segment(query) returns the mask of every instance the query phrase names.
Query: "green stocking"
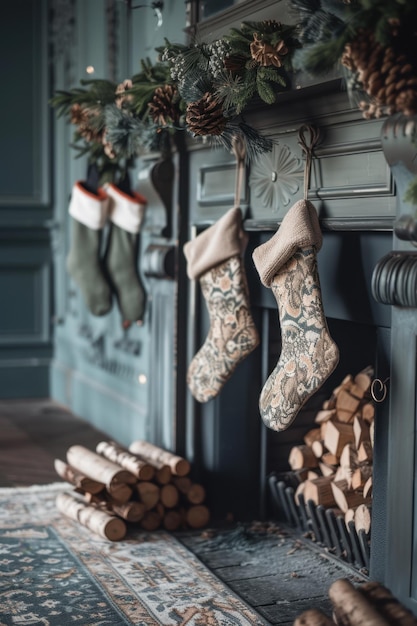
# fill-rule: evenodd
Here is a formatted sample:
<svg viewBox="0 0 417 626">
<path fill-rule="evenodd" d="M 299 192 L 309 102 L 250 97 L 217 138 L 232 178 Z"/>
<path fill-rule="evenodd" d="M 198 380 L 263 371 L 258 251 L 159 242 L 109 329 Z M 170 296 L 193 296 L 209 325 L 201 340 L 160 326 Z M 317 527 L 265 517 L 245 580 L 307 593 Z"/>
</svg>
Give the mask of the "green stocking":
<svg viewBox="0 0 417 626">
<path fill-rule="evenodd" d="M 145 307 L 145 294 L 137 270 L 137 261 L 139 233 L 144 214 L 146 202 L 144 197 L 136 193 L 129 195 L 112 184 L 107 186 L 106 191 L 110 198 L 110 213 L 111 227 L 109 235 L 109 240 L 105 256 L 105 265 L 110 282 L 117 298 L 124 325 L 127 326 L 132 322 L 142 323 Z"/>
<path fill-rule="evenodd" d="M 110 287 L 104 275 L 100 260 L 100 248 L 103 228 L 107 219 L 108 209 L 108 197 L 102 189 L 98 189 L 97 195 L 87 191 L 81 182 L 76 182 L 73 188 L 69 209 L 71 217 L 71 242 L 70 249 L 67 259 L 67 270 L 82 293 L 86 306 L 93 315 L 102 316 L 109 312 L 112 304 Z"/>
</svg>

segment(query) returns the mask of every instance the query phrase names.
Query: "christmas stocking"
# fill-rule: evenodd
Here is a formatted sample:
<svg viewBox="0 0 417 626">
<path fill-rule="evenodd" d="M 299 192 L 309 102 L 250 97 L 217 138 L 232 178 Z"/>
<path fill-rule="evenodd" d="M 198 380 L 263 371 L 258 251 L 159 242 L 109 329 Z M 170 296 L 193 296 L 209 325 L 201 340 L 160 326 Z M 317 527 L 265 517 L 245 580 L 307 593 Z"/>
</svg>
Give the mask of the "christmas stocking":
<svg viewBox="0 0 417 626">
<path fill-rule="evenodd" d="M 245 271 L 242 257 L 246 248 L 247 240 L 242 227 L 242 216 L 240 208 L 232 208 L 212 226 L 184 245 L 184 251 L 187 261 L 187 273 L 190 279 L 198 279 L 207 305 L 210 321 L 210 328 L 206 340 L 190 364 L 187 375 L 187 383 L 192 394 L 199 402 L 206 402 L 218 395 L 226 381 L 231 377 L 237 365 L 255 349 L 259 342 L 259 337 L 250 312 L 249 295 Z"/>
<path fill-rule="evenodd" d="M 105 255 L 105 264 L 109 280 L 116 295 L 125 326 L 129 326 L 130 322 L 142 322 L 145 305 L 145 294 L 137 272 L 138 239 L 146 204 L 146 199 L 138 193 L 132 192 L 128 194 L 112 183 L 105 188 L 110 200 L 109 218 L 111 222 L 108 244 Z"/>
<path fill-rule="evenodd" d="M 291 207 L 274 237 L 254 250 L 253 259 L 262 283 L 272 289 L 278 305 L 282 342 L 281 354 L 277 364 L 265 384 L 261 393 L 259 404 L 262 419 L 269 428 L 278 431 L 288 428 L 303 405 L 327 379 L 336 367 L 339 357 L 338 348 L 330 336 L 323 310 L 316 255 L 322 244 L 322 236 L 315 208 L 308 200 L 300 200 Z"/>
<path fill-rule="evenodd" d="M 71 245 L 67 260 L 67 270 L 80 289 L 87 307 L 93 315 L 99 316 L 104 315 L 112 308 L 111 291 L 104 275 L 100 260 L 100 248 L 103 228 L 108 216 L 108 198 L 103 189 L 99 188 L 96 193 L 87 190 L 82 182 L 76 182 L 73 188 L 69 208 L 69 213 L 72 217 L 71 224 Z"/>
</svg>

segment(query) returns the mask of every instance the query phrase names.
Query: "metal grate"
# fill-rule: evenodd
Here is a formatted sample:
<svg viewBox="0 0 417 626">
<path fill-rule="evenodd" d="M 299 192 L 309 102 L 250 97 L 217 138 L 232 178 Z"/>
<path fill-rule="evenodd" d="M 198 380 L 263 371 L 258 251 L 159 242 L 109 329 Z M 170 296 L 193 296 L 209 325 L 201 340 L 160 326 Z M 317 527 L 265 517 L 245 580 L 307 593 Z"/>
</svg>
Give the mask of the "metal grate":
<svg viewBox="0 0 417 626">
<path fill-rule="evenodd" d="M 336 516 L 332 509 L 327 509 L 321 505 L 317 505 L 311 500 L 305 501 L 303 494 L 298 495 L 298 505 L 294 497 L 295 490 L 281 475 L 273 473 L 268 476 L 269 488 L 273 503 L 278 511 L 283 514 L 288 525 L 297 528 L 300 532 L 308 534 L 311 540 L 322 545 L 337 558 L 351 565 L 365 574 L 369 574 L 370 554 L 370 544 L 369 537 L 364 530 L 357 532 L 353 522 L 346 523 L 342 515 Z"/>
</svg>

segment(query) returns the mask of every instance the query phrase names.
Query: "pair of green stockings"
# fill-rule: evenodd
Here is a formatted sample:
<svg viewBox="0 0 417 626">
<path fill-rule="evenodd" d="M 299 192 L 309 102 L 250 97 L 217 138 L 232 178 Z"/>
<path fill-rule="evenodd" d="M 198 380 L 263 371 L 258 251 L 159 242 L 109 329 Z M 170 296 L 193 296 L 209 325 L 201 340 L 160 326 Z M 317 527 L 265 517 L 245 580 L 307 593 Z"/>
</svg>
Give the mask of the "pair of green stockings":
<svg viewBox="0 0 417 626">
<path fill-rule="evenodd" d="M 89 311 L 96 316 L 106 315 L 111 309 L 113 292 L 116 297 L 125 327 L 132 322 L 142 323 L 145 306 L 145 294 L 137 270 L 138 238 L 146 204 L 145 198 L 136 193 L 129 195 L 113 184 L 98 189 L 96 193 L 90 192 L 82 182 L 77 182 L 73 187 L 69 209 L 71 220 L 71 243 L 67 261 L 67 270 L 79 288 Z M 104 255 L 100 256 L 104 227 L 109 224 L 108 238 Z"/>
</svg>

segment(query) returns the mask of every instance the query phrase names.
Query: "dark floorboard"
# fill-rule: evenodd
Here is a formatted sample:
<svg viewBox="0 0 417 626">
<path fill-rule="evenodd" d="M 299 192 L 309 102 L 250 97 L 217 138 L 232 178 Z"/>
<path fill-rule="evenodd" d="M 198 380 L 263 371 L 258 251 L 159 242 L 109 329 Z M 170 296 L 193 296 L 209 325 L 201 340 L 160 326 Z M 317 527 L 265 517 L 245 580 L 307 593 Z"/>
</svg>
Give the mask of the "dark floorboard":
<svg viewBox="0 0 417 626">
<path fill-rule="evenodd" d="M 331 614 L 327 591 L 331 583 L 338 578 L 347 577 L 358 583 L 364 579 L 355 571 L 334 559 L 289 529 L 273 521 L 267 522 L 254 521 L 250 524 L 240 524 L 227 528 L 216 527 L 199 531 L 184 531 L 175 533 L 179 540 L 236 593 L 259 612 L 272 625 L 289 626 L 304 610 L 314 607 Z M 47 484 L 59 480 L 53 465 L 55 457 L 65 460 L 66 452 L 71 445 L 79 444 L 94 450 L 97 443 L 107 436 L 53 401 L 47 400 L 10 400 L 0 401 L 0 487 L 28 486 L 34 484 Z"/>
</svg>

